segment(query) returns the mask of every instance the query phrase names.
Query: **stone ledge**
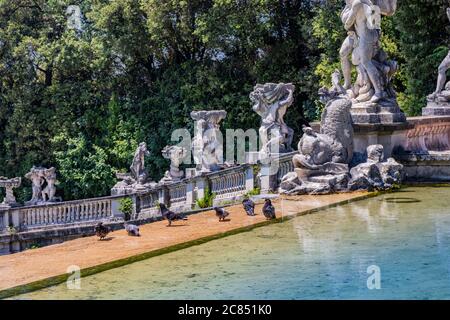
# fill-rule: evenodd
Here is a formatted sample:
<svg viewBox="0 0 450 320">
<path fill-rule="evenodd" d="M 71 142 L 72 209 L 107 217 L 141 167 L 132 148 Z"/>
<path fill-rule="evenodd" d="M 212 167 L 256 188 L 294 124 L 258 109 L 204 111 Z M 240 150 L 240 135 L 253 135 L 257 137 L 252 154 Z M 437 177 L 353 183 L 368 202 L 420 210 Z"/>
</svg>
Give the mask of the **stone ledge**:
<svg viewBox="0 0 450 320">
<path fill-rule="evenodd" d="M 450 122 L 450 114 L 445 116 L 426 116 L 408 117 L 407 122 L 403 123 L 381 124 L 353 124 L 353 126 L 355 133 L 361 133 L 378 132 L 391 133 L 394 131 L 408 130 L 413 128 L 418 125 L 424 125 Z M 310 125 L 317 133 L 320 129 L 320 122 L 316 121 L 317 122 L 311 122 Z"/>
</svg>

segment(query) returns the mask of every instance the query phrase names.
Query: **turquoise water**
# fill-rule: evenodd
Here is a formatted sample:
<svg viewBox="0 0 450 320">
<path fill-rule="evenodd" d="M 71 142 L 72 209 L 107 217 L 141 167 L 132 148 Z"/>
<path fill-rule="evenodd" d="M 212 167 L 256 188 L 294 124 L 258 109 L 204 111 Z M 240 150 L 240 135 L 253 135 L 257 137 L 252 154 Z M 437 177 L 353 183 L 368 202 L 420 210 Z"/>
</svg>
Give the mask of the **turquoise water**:
<svg viewBox="0 0 450 320">
<path fill-rule="evenodd" d="M 214 241 L 125 266 L 81 279 L 81 290 L 69 290 L 65 284 L 16 297 L 20 299 L 450 299 L 450 188 L 421 187 L 405 189 L 397 192 L 323 211 Z M 380 268 L 380 289 L 369 290 L 367 284 L 368 277 L 367 268 L 374 264 Z"/>
</svg>

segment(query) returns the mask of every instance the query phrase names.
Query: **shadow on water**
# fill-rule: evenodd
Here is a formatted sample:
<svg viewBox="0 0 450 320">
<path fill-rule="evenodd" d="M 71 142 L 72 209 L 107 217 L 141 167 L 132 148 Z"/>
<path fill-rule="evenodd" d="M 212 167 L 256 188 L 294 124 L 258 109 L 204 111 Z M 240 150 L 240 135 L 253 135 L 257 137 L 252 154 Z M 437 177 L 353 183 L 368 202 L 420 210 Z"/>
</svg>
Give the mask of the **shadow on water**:
<svg viewBox="0 0 450 320">
<path fill-rule="evenodd" d="M 423 202 L 420 200 L 415 198 L 405 197 L 390 197 L 388 198 L 380 199 L 379 201 L 391 203 L 414 203 Z"/>
</svg>

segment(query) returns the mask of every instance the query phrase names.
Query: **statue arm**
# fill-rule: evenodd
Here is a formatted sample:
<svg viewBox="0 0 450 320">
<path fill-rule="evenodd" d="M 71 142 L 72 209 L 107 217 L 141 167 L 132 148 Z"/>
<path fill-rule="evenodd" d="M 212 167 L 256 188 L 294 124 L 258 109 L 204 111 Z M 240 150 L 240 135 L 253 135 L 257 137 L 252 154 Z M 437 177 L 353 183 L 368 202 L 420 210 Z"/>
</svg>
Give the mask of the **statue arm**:
<svg viewBox="0 0 450 320">
<path fill-rule="evenodd" d="M 283 106 L 291 104 L 293 99 L 293 90 L 291 89 L 287 89 L 288 91 L 288 95 L 286 99 L 281 101 L 280 102 L 280 106 Z"/>
<path fill-rule="evenodd" d="M 355 0 L 357 1 L 354 1 L 351 7 L 347 12 L 347 14 L 343 13 L 342 17 L 343 23 L 344 21 L 344 26 L 347 31 L 351 29 L 352 29 L 353 25 L 355 24 L 358 11 L 362 4 L 360 0 Z"/>
<path fill-rule="evenodd" d="M 388 16 L 391 16 L 395 14 L 397 7 L 397 0 L 374 0 L 374 4 L 378 6 L 380 8 L 381 14 Z"/>
<path fill-rule="evenodd" d="M 253 106 L 253 109 L 256 113 L 262 117 L 266 114 L 267 110 L 267 108 L 263 107 L 261 103 L 258 102 L 258 103 Z"/>
<path fill-rule="evenodd" d="M 450 7 L 449 8 L 448 7 L 446 11 L 448 19 L 450 20 Z"/>
</svg>

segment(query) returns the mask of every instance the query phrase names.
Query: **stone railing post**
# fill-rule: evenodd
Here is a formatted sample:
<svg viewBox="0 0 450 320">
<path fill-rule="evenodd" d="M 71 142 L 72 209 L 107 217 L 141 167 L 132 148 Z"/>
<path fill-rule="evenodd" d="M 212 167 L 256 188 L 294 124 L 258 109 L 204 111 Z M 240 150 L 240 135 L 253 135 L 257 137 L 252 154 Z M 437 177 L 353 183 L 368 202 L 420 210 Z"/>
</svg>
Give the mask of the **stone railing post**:
<svg viewBox="0 0 450 320">
<path fill-rule="evenodd" d="M 189 179 L 186 183 L 186 208 L 192 208 L 195 203 L 195 198 L 194 187 L 195 189 L 194 181 L 191 179 Z"/>
<path fill-rule="evenodd" d="M 277 172 L 272 168 L 271 163 L 262 163 L 260 168 L 260 176 L 261 192 L 264 193 L 271 191 L 275 191 L 277 187 Z"/>
<path fill-rule="evenodd" d="M 11 210 L 11 221 L 8 222 L 10 226 L 12 224 L 13 227 L 17 230 L 21 230 L 22 228 L 22 226 L 20 224 L 20 214 L 21 214 L 20 210 Z"/>
<path fill-rule="evenodd" d="M 246 169 L 245 172 L 245 189 L 248 193 L 248 191 L 252 191 L 254 188 L 254 175 L 253 168 L 250 164 Z"/>
<path fill-rule="evenodd" d="M 206 191 L 209 187 L 208 179 L 205 177 L 198 177 L 196 180 L 197 198 L 198 199 L 204 198 Z M 211 190 L 210 191 L 211 193 Z"/>
<path fill-rule="evenodd" d="M 5 210 L 0 209 L 0 233 L 4 233 L 8 227 L 9 225 L 9 212 L 6 208 Z"/>
<path fill-rule="evenodd" d="M 124 219 L 125 217 L 124 213 L 120 211 L 120 201 L 125 198 L 115 198 L 111 200 L 111 217 Z M 131 196 L 130 198 L 132 199 L 133 203 L 133 210 L 132 215 L 133 217 L 136 213 L 136 196 Z"/>
<path fill-rule="evenodd" d="M 159 203 L 165 204 L 168 207 L 170 207 L 169 191 L 167 187 L 162 187 L 162 188 L 158 190 L 158 199 Z"/>
</svg>

